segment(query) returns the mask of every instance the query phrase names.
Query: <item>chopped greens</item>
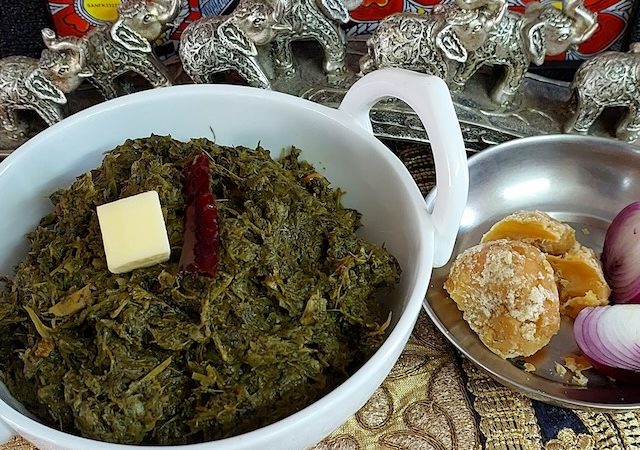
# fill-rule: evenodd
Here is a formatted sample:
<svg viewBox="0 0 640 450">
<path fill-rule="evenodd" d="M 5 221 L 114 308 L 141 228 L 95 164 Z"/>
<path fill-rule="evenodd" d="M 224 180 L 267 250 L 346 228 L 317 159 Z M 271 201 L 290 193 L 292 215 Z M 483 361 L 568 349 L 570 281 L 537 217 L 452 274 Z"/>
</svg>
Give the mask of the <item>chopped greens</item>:
<svg viewBox="0 0 640 450">
<path fill-rule="evenodd" d="M 253 430 L 296 412 L 333 389 L 369 358 L 382 342 L 389 315 L 373 298 L 377 290 L 397 283 L 401 271 L 395 258 L 384 248 L 364 241 L 354 233 L 360 225 L 359 212 L 340 206 L 342 192 L 298 157 L 298 149 L 275 161 L 264 148 L 222 147 L 202 138 L 185 143 L 167 137 L 153 136 L 143 139 L 129 140 L 106 155 L 100 167 L 78 178 L 70 188 L 52 194 L 54 209 L 28 237 L 32 248 L 12 278 L 0 278 L 0 376 L 15 397 L 50 426 L 98 440 L 132 444 L 181 444 L 213 440 Z M 150 190 L 159 192 L 173 254 L 168 262 L 118 275 L 107 270 L 95 206 Z M 211 184 L 219 215 L 220 257 L 215 278 L 180 274 L 178 269 L 183 237 L 183 172 L 186 165 L 204 151 L 210 159 Z"/>
</svg>

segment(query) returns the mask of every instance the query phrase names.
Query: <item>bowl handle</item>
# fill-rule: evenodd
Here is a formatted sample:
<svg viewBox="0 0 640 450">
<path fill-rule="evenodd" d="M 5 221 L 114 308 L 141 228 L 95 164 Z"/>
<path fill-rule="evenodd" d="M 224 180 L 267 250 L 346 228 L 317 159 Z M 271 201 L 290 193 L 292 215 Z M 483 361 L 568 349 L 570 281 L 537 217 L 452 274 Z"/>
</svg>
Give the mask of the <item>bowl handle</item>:
<svg viewBox="0 0 640 450">
<path fill-rule="evenodd" d="M 359 125 L 369 132 L 374 134 L 368 112 L 378 101 L 385 97 L 395 97 L 407 103 L 417 114 L 426 129 L 434 157 L 437 189 L 431 214 L 431 221 L 434 227 L 434 267 L 440 267 L 446 264 L 451 256 L 463 212 L 467 201 L 469 177 L 465 148 L 458 120 L 448 88 L 443 80 L 435 76 L 418 73 L 402 69 L 382 69 L 370 73 L 358 80 L 347 92 L 339 108 L 352 116 Z"/>
</svg>

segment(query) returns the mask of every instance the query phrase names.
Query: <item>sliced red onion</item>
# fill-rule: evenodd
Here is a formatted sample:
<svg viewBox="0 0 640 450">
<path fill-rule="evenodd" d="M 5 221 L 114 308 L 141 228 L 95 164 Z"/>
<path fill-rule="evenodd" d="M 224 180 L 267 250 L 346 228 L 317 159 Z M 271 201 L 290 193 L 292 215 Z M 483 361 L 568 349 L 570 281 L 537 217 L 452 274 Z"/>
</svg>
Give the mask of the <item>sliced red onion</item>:
<svg viewBox="0 0 640 450">
<path fill-rule="evenodd" d="M 601 351 L 605 355 L 609 354 L 614 366 L 631 370 L 640 369 L 640 357 L 633 358 L 628 347 L 626 337 L 620 337 L 617 332 L 618 328 L 609 326 L 610 323 L 616 323 L 615 318 L 607 319 L 607 315 L 613 314 L 617 316 L 617 309 L 611 311 L 611 308 L 598 308 L 592 316 L 593 326 L 595 330 L 597 342 Z"/>
<path fill-rule="evenodd" d="M 585 325 L 584 332 L 587 343 L 592 350 L 595 358 L 602 363 L 612 366 L 619 366 L 620 363 L 615 356 L 609 353 L 603 344 L 597 328 L 598 323 L 598 319 L 601 314 L 601 310 L 595 309 L 585 321 Z"/>
<path fill-rule="evenodd" d="M 596 333 L 594 318 L 599 315 L 596 308 L 584 308 L 575 319 L 574 326 L 574 335 L 579 348 L 582 350 L 584 354 L 602 364 L 609 366 L 613 366 L 618 363 L 604 350 Z M 583 350 L 588 348 L 588 351 Z"/>
<path fill-rule="evenodd" d="M 619 325 L 611 329 L 611 334 L 612 338 L 621 344 L 621 349 L 632 361 L 636 361 L 640 360 L 640 324 L 636 321 L 640 319 L 636 313 L 629 313 L 628 308 L 604 308 L 603 316 L 602 323 L 609 321 L 617 322 Z M 629 333 L 635 334 L 635 338 L 631 339 L 627 338 Z"/>
<path fill-rule="evenodd" d="M 584 355 L 593 362 L 594 366 L 607 375 L 626 380 L 640 378 L 640 304 L 621 304 L 594 308 L 589 307 L 582 310 L 575 319 L 574 326 L 574 335 L 578 346 Z"/>
<path fill-rule="evenodd" d="M 629 204 L 617 214 L 608 228 L 605 238 L 601 260 L 602 260 L 605 278 L 612 290 L 612 299 L 617 303 L 640 303 L 640 201 Z"/>
</svg>

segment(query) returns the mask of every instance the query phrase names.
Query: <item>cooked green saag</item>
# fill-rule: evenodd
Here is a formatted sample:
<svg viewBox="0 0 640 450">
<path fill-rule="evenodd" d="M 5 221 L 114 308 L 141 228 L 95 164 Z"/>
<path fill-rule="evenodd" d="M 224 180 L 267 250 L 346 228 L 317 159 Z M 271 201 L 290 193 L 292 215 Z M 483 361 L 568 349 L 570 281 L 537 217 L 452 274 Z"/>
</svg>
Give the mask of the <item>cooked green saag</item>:
<svg viewBox="0 0 640 450">
<path fill-rule="evenodd" d="M 296 148 L 277 161 L 264 148 L 222 147 L 202 138 L 185 143 L 162 136 L 128 141 L 107 154 L 99 168 L 78 178 L 70 188 L 52 194 L 54 209 L 28 237 L 32 248 L 11 279 L 0 279 L 0 375 L 10 390 L 29 410 L 54 427 L 91 438 L 118 443 L 177 444 L 198 442 L 236 435 L 273 422 L 303 408 L 338 385 L 380 347 L 389 315 L 374 299 L 375 291 L 398 282 L 400 269 L 394 257 L 384 248 L 364 241 L 354 233 L 360 225 L 358 211 L 340 206 L 341 191 L 333 188 L 310 164 L 299 160 Z M 95 206 L 150 190 L 158 191 L 172 248 L 171 261 L 120 275 L 108 272 Z M 221 257 L 215 279 L 177 273 L 183 236 L 183 167 L 203 151 L 211 157 L 212 188 L 218 200 Z"/>
</svg>

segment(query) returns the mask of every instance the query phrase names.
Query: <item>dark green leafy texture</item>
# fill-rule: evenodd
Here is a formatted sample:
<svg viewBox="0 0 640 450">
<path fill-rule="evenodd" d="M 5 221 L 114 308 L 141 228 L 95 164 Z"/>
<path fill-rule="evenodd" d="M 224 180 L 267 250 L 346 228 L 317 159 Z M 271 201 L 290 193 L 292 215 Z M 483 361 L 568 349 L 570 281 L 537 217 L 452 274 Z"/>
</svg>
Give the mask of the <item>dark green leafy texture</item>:
<svg viewBox="0 0 640 450">
<path fill-rule="evenodd" d="M 106 155 L 101 167 L 77 179 L 70 188 L 52 194 L 54 209 L 29 236 L 32 251 L 0 291 L 0 367 L 2 378 L 14 395 L 43 420 L 63 430 L 96 439 L 121 443 L 176 444 L 211 440 L 245 432 L 273 422 L 300 409 L 327 393 L 361 365 L 381 344 L 388 316 L 372 297 L 377 289 L 396 284 L 400 270 L 396 261 L 385 249 L 358 239 L 359 213 L 341 206 L 339 193 L 307 163 L 299 160 L 297 150 L 275 162 L 264 148 L 225 148 L 203 139 L 182 143 L 167 137 L 153 137 L 127 142 Z M 149 190 L 159 192 L 172 248 L 171 260 L 166 263 L 120 275 L 107 271 L 95 206 Z M 216 279 L 178 275 L 183 221 L 182 168 L 203 150 L 211 157 L 212 184 L 220 216 L 221 258 Z"/>
</svg>

